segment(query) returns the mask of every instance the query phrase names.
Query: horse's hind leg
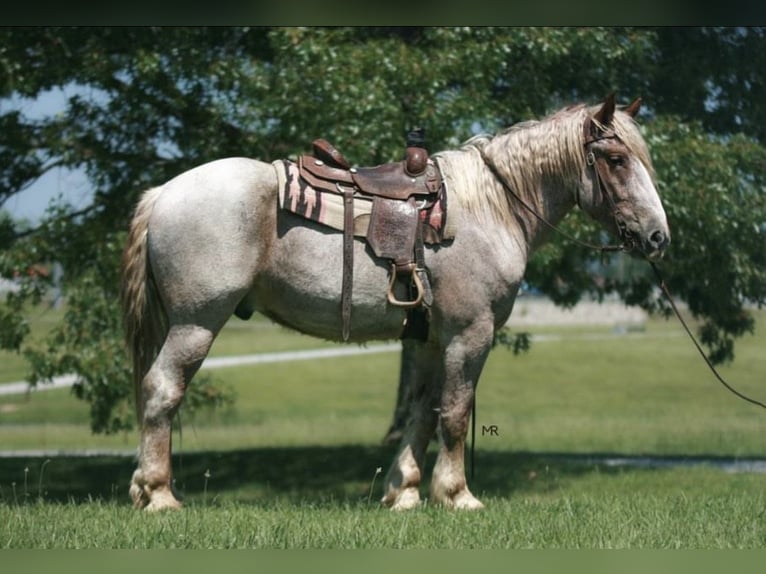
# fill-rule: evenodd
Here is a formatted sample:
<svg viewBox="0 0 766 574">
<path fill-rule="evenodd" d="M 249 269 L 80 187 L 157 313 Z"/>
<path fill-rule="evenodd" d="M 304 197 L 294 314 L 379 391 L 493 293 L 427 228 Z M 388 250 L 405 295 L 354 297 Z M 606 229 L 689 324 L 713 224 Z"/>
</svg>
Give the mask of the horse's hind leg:
<svg viewBox="0 0 766 574">
<path fill-rule="evenodd" d="M 187 386 L 207 355 L 217 332 L 203 326 L 192 324 L 178 324 L 172 326 L 158 355 L 142 382 L 142 403 L 141 438 L 138 469 L 133 474 L 130 493 L 135 505 L 151 510 L 180 507 L 180 503 L 173 490 L 171 460 L 172 420 L 180 405 Z"/>
<path fill-rule="evenodd" d="M 413 339 L 403 339 L 400 368 L 400 374 L 395 406 L 392 423 L 382 441 L 384 445 L 395 445 L 403 439 L 405 429 L 410 412 L 412 388 L 417 374 L 417 350 L 423 342 Z"/>
<path fill-rule="evenodd" d="M 382 500 L 383 504 L 397 510 L 403 510 L 415 507 L 420 503 L 419 487 L 424 471 L 425 456 L 428 445 L 434 434 L 438 416 L 437 412 L 439 383 L 441 379 L 440 352 L 435 345 L 418 341 L 407 341 L 404 353 L 400 384 L 407 393 L 406 397 L 400 397 L 406 408 L 406 422 L 403 426 L 403 435 L 400 447 L 384 482 L 385 493 Z"/>
</svg>

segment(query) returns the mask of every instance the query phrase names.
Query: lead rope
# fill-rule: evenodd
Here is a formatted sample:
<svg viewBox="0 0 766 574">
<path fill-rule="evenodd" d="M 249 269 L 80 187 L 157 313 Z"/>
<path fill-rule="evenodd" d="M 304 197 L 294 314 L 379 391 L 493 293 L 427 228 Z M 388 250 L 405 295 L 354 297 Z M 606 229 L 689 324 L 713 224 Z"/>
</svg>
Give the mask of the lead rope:
<svg viewBox="0 0 766 574">
<path fill-rule="evenodd" d="M 658 285 L 670 304 L 673 311 L 699 353 L 713 374 L 724 387 L 736 396 L 743 400 L 760 407 L 766 409 L 766 404 L 751 398 L 738 391 L 724 380 L 705 353 L 701 346 L 696 339 L 685 321 L 681 315 L 658 267 L 654 262 L 648 261 L 655 275 Z"/>
</svg>

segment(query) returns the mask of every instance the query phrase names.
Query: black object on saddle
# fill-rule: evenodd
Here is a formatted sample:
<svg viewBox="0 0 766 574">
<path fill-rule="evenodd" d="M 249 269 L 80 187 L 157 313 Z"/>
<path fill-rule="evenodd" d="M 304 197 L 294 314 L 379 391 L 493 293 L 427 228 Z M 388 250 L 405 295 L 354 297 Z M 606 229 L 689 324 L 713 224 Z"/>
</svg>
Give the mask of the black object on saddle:
<svg viewBox="0 0 766 574">
<path fill-rule="evenodd" d="M 312 143 L 314 156 L 301 156 L 298 162 L 300 177 L 314 188 L 342 195 L 344 207 L 343 273 L 341 300 L 344 341 L 350 337 L 351 295 L 353 275 L 354 197 L 372 198 L 372 209 L 366 238 L 375 255 L 392 261 L 387 297 L 390 304 L 409 309 L 428 307 L 433 303 L 433 297 L 424 262 L 424 226 L 421 220 L 421 212 L 430 209 L 439 198 L 443 188 L 441 173 L 435 163 L 430 160 L 425 144 L 424 130 L 419 128 L 408 133 L 406 152 L 403 161 L 371 167 L 352 167 L 343 155 L 328 140 L 318 139 Z M 409 279 L 410 299 L 398 300 L 394 292 L 398 278 Z M 435 237 L 430 227 L 429 243 L 438 243 L 441 237 Z"/>
</svg>

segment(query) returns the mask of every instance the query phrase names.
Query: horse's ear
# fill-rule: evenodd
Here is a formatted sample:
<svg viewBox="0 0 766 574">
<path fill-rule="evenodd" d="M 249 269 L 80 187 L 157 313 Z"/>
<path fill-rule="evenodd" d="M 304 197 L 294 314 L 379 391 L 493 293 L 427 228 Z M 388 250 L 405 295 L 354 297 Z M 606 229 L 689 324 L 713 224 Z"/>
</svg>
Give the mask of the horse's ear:
<svg viewBox="0 0 766 574">
<path fill-rule="evenodd" d="M 610 125 L 612 121 L 615 110 L 615 93 L 611 92 L 606 98 L 603 105 L 593 117 L 599 125 L 606 127 Z"/>
<path fill-rule="evenodd" d="M 641 97 L 637 97 L 631 104 L 626 107 L 623 111 L 632 117 L 635 117 L 638 113 L 641 107 L 642 101 Z"/>
</svg>

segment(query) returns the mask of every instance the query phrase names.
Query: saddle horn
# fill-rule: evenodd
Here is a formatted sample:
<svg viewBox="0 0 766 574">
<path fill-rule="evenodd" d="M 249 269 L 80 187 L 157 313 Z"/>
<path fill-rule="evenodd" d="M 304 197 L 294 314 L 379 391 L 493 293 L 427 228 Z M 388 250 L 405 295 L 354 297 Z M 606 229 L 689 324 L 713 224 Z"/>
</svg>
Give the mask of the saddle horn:
<svg viewBox="0 0 766 574">
<path fill-rule="evenodd" d="M 404 168 L 407 174 L 411 176 L 416 176 L 422 174 L 426 169 L 429 156 L 426 146 L 425 132 L 424 128 L 417 127 L 412 129 L 407 136 Z"/>
</svg>

